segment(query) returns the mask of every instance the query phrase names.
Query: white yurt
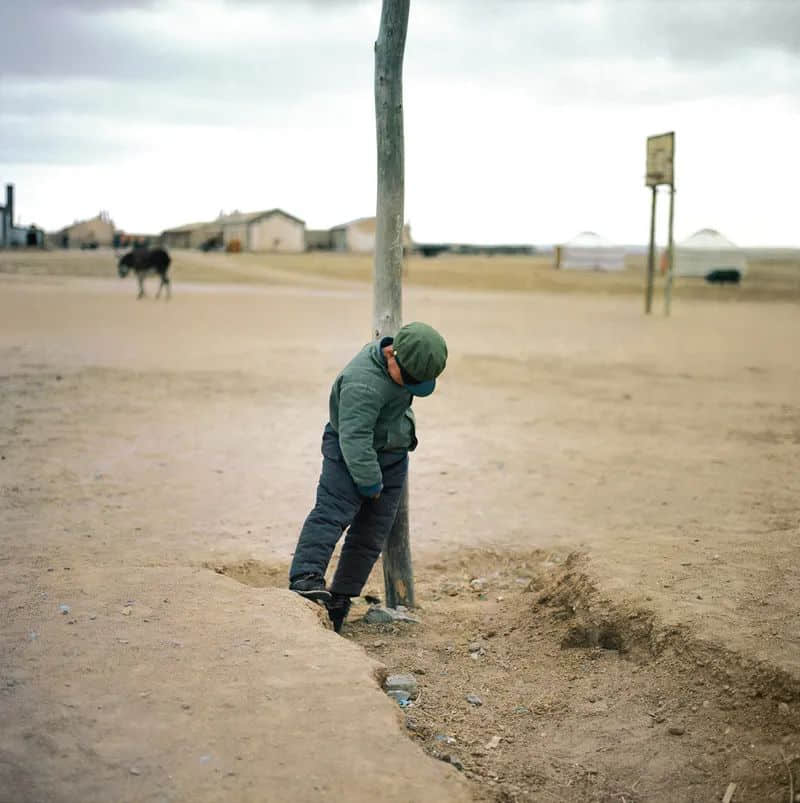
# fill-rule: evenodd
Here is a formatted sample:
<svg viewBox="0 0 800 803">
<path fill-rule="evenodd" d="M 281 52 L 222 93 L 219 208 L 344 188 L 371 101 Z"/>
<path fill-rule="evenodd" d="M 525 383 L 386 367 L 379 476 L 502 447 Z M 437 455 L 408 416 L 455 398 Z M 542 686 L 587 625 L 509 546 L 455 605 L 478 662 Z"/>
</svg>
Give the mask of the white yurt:
<svg viewBox="0 0 800 803">
<path fill-rule="evenodd" d="M 674 274 L 678 276 L 691 276 L 704 277 L 716 270 L 738 270 L 741 276 L 747 272 L 747 259 L 744 251 L 714 229 L 702 229 L 685 240 L 675 245 L 674 258 Z"/>
<path fill-rule="evenodd" d="M 586 231 L 577 235 L 567 242 L 556 248 L 556 267 L 566 269 L 614 271 L 623 270 L 625 253 L 623 247 L 615 245 L 601 236 L 594 232 Z"/>
</svg>

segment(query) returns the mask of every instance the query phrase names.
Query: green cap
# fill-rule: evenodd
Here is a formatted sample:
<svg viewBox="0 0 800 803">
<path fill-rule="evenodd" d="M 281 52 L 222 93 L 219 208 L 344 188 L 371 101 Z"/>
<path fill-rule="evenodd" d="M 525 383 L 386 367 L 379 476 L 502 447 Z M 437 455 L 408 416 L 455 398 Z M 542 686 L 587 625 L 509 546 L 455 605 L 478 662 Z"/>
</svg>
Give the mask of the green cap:
<svg viewBox="0 0 800 803">
<path fill-rule="evenodd" d="M 439 332 L 427 324 L 419 322 L 412 322 L 402 327 L 396 334 L 393 344 L 396 359 L 406 374 L 414 378 L 417 384 L 406 383 L 406 387 L 415 395 L 428 396 L 435 387 L 435 379 L 444 371 L 448 354 L 446 342 Z"/>
</svg>

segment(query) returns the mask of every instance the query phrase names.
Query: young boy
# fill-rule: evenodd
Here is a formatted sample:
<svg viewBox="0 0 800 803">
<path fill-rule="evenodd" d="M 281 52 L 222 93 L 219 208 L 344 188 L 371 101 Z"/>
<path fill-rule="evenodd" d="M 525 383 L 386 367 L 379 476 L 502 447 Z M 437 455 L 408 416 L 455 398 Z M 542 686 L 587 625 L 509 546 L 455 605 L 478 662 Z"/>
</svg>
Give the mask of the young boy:
<svg viewBox="0 0 800 803">
<path fill-rule="evenodd" d="M 394 338 L 385 337 L 364 347 L 334 380 L 329 402 L 330 419 L 324 430 L 322 442 L 323 466 L 317 489 L 316 504 L 303 525 L 290 570 L 290 588 L 305 597 L 325 603 L 337 633 L 349 611 L 351 597 L 359 596 L 392 528 L 407 473 L 408 452 L 416 448 L 415 421 L 411 406 L 414 396 L 430 396 L 447 362 L 447 346 L 441 335 L 428 324 L 417 322 L 403 326 Z M 326 588 L 324 576 L 336 544 L 349 526 L 330 589 Z"/>
</svg>

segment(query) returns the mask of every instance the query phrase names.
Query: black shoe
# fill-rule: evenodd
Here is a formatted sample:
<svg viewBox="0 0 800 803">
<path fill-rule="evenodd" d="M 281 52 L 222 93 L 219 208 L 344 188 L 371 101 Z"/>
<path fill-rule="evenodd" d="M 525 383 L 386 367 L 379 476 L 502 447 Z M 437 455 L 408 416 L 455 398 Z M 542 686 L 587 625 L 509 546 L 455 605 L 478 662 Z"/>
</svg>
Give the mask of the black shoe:
<svg viewBox="0 0 800 803">
<path fill-rule="evenodd" d="M 324 577 L 318 574 L 307 574 L 297 578 L 291 582 L 289 588 L 293 591 L 308 599 L 319 602 L 328 603 L 331 599 L 331 593 L 326 589 Z"/>
<path fill-rule="evenodd" d="M 345 595 L 333 593 L 329 602 L 326 603 L 329 617 L 336 633 L 340 632 L 344 621 L 349 612 L 351 604 L 351 598 Z"/>
</svg>

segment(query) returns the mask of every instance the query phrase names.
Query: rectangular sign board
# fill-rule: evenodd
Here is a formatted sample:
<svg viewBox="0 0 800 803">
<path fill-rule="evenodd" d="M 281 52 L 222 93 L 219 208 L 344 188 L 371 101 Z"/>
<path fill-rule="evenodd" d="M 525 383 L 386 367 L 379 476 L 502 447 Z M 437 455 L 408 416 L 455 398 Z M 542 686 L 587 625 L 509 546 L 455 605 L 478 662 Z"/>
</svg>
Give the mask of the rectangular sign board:
<svg viewBox="0 0 800 803">
<path fill-rule="evenodd" d="M 664 134 L 648 137 L 647 142 L 646 186 L 655 186 L 663 184 L 674 186 L 674 131 Z"/>
</svg>

